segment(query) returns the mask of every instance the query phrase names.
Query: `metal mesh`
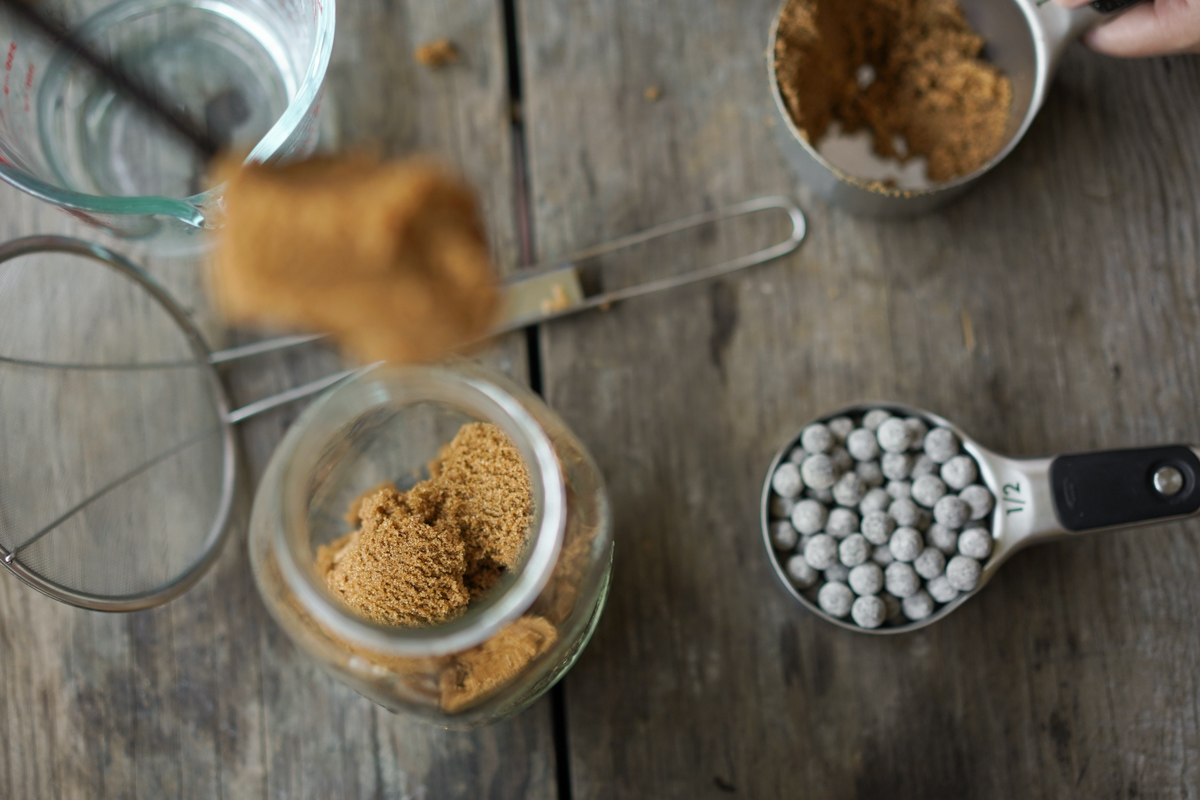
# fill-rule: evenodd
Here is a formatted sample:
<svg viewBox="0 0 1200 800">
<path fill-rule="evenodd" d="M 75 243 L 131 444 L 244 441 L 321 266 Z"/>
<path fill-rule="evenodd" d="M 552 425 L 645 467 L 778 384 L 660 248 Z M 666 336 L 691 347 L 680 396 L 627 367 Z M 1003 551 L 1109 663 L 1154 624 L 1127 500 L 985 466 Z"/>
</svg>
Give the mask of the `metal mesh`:
<svg viewBox="0 0 1200 800">
<path fill-rule="evenodd" d="M 74 253 L 46 252 L 0 260 L 0 545 L 10 556 L 10 567 L 43 590 L 64 600 L 94 607 L 135 607 L 164 599 L 211 555 L 224 527 L 231 460 L 218 387 L 203 353 L 198 353 L 189 333 L 145 284 L 103 262 Z"/>
</svg>

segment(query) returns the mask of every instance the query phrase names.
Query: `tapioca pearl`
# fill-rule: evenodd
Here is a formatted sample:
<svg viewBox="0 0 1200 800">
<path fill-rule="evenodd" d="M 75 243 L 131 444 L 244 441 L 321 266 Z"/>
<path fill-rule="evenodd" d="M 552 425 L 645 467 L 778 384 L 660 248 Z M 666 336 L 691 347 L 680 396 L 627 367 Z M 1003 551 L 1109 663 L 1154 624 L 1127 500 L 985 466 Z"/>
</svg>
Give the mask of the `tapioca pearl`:
<svg viewBox="0 0 1200 800">
<path fill-rule="evenodd" d="M 958 532 L 940 524 L 933 523 L 926 532 L 925 537 L 928 544 L 936 548 L 946 556 L 952 556 L 958 553 Z"/>
<path fill-rule="evenodd" d="M 974 590 L 978 585 L 982 572 L 982 567 L 979 561 L 963 555 L 956 555 L 950 559 L 946 567 L 946 576 L 952 587 L 962 592 L 969 592 Z"/>
<path fill-rule="evenodd" d="M 828 453 L 832 450 L 836 443 L 835 437 L 826 425 L 818 422 L 805 427 L 801 434 L 800 441 L 801 447 L 810 454 L 817 454 Z"/>
<path fill-rule="evenodd" d="M 942 574 L 928 581 L 926 589 L 930 596 L 936 601 L 940 603 L 948 603 L 956 599 L 959 593 L 950 583 L 946 575 Z"/>
<path fill-rule="evenodd" d="M 885 581 L 885 587 L 890 594 L 902 599 L 916 593 L 920 588 L 920 578 L 910 564 L 904 562 L 896 561 L 887 566 L 884 571 Z"/>
<path fill-rule="evenodd" d="M 864 516 L 871 513 L 879 511 L 885 512 L 893 499 L 883 488 L 873 488 L 866 493 L 859 505 L 860 514 Z"/>
<path fill-rule="evenodd" d="M 786 561 L 785 571 L 790 582 L 798 588 L 805 589 L 816 585 L 820 577 L 820 573 L 809 565 L 803 555 L 794 555 Z"/>
<path fill-rule="evenodd" d="M 940 473 L 941 478 L 950 489 L 958 491 L 973 483 L 978 478 L 978 471 L 975 460 L 968 455 L 959 455 L 951 458 L 941 466 Z"/>
<path fill-rule="evenodd" d="M 835 440 L 839 443 L 844 443 L 849 434 L 856 427 L 850 417 L 840 416 L 832 419 L 825 423 L 827 427 L 834 436 Z"/>
<path fill-rule="evenodd" d="M 914 527 L 919 519 L 919 510 L 916 504 L 910 498 L 901 498 L 894 501 L 889 505 L 888 512 L 896 521 L 901 526 Z"/>
<path fill-rule="evenodd" d="M 924 440 L 923 450 L 936 464 L 944 464 L 959 453 L 959 442 L 957 436 L 948 428 L 939 427 L 929 431 Z"/>
<path fill-rule="evenodd" d="M 911 444 L 911 432 L 904 420 L 894 417 L 890 417 L 881 424 L 875 433 L 881 450 L 890 453 L 903 453 L 908 450 Z"/>
<path fill-rule="evenodd" d="M 823 530 L 828 517 L 828 510 L 824 504 L 814 499 L 805 499 L 795 503 L 790 516 L 791 524 L 800 534 L 812 535 Z"/>
<path fill-rule="evenodd" d="M 929 428 L 927 423 L 922 419 L 918 417 L 910 417 L 905 419 L 906 424 L 910 430 L 910 448 L 918 451 L 922 449 L 924 439 L 928 432 Z"/>
<path fill-rule="evenodd" d="M 781 520 L 771 523 L 769 528 L 770 537 L 773 545 L 776 549 L 783 551 L 790 551 L 796 546 L 798 539 L 798 535 L 789 520 Z"/>
<path fill-rule="evenodd" d="M 855 567 L 867 561 L 871 551 L 871 546 L 861 533 L 852 533 L 839 543 L 839 559 L 846 567 Z"/>
<path fill-rule="evenodd" d="M 825 527 L 826 533 L 839 539 L 844 538 L 858 530 L 860 521 L 857 513 L 849 509 L 838 507 L 830 511 Z"/>
<path fill-rule="evenodd" d="M 865 629 L 874 629 L 882 625 L 886 619 L 887 609 L 883 600 L 877 596 L 861 596 L 855 599 L 851 607 L 851 617 L 856 624 Z"/>
<path fill-rule="evenodd" d="M 856 597 L 853 592 L 846 584 L 839 582 L 828 582 L 818 591 L 818 604 L 821 609 L 835 618 L 844 618 L 849 614 Z"/>
<path fill-rule="evenodd" d="M 786 498 L 794 498 L 799 495 L 804 486 L 800 470 L 794 463 L 786 462 L 777 467 L 772 477 L 772 489 L 780 496 Z"/>
<path fill-rule="evenodd" d="M 965 502 L 955 495 L 945 495 L 937 501 L 933 509 L 934 519 L 937 523 L 953 529 L 961 529 L 968 520 L 970 515 L 970 508 Z"/>
<path fill-rule="evenodd" d="M 916 529 L 909 527 L 899 527 L 893 533 L 889 540 L 889 549 L 897 561 L 904 562 L 912 562 L 918 557 L 924 548 L 924 543 L 920 533 Z"/>
<path fill-rule="evenodd" d="M 931 580 L 944 572 L 946 562 L 945 555 L 935 547 L 926 547 L 913 562 L 914 570 L 924 579 Z"/>
<path fill-rule="evenodd" d="M 877 511 L 863 516 L 860 525 L 860 530 L 863 536 L 871 543 L 875 545 L 883 545 L 887 543 L 896 527 L 896 521 L 887 512 Z"/>
<path fill-rule="evenodd" d="M 840 562 L 836 562 L 823 572 L 823 576 L 826 581 L 833 582 L 840 582 L 844 583 L 847 581 L 850 569 Z"/>
<path fill-rule="evenodd" d="M 900 481 L 908 479 L 910 475 L 912 463 L 912 458 L 909 454 L 901 453 L 884 453 L 881 457 L 879 462 L 882 474 L 889 480 Z"/>
<path fill-rule="evenodd" d="M 830 457 L 824 454 L 810 455 L 802 464 L 799 471 L 803 485 L 819 490 L 831 488 L 836 481 L 836 473 Z M 786 494 L 784 491 L 779 494 Z"/>
<path fill-rule="evenodd" d="M 933 508 L 938 500 L 946 494 L 947 488 L 944 482 L 935 475 L 925 475 L 913 480 L 911 491 L 913 500 L 920 505 L 929 508 Z"/>
<path fill-rule="evenodd" d="M 925 475 L 937 475 L 939 471 L 939 465 L 923 452 L 922 452 L 914 456 L 910 470 L 910 478 L 914 480 Z"/>
<path fill-rule="evenodd" d="M 862 422 L 862 427 L 871 431 L 875 431 L 887 420 L 892 417 L 892 413 L 884 409 L 875 409 L 865 413 Z"/>
<path fill-rule="evenodd" d="M 913 621 L 920 621 L 930 616 L 934 608 L 934 604 L 933 600 L 927 592 L 921 590 L 902 600 L 902 611 L 907 618 Z"/>
<path fill-rule="evenodd" d="M 958 551 L 963 555 L 981 561 L 986 560 L 991 554 L 993 543 L 992 538 L 988 531 L 981 527 L 971 527 L 964 530 L 958 537 Z"/>
<path fill-rule="evenodd" d="M 855 472 L 847 472 L 834 484 L 832 491 L 835 502 L 844 507 L 856 507 L 865 494 L 867 487 Z"/>
<path fill-rule="evenodd" d="M 882 486 L 885 482 L 885 476 L 881 469 L 880 463 L 876 461 L 866 461 L 864 462 L 858 462 L 855 466 L 855 473 L 867 489 Z"/>
<path fill-rule="evenodd" d="M 860 428 L 851 432 L 846 441 L 846 448 L 852 457 L 858 461 L 867 461 L 879 459 L 880 449 L 874 432 L 864 428 Z"/>
<path fill-rule="evenodd" d="M 806 561 L 815 570 L 824 571 L 838 560 L 838 542 L 831 536 L 823 533 L 815 535 L 807 542 L 803 553 Z"/>
<path fill-rule="evenodd" d="M 978 484 L 972 484 L 962 489 L 958 495 L 970 508 L 970 519 L 976 521 L 984 519 L 992 510 L 994 506 L 994 498 L 992 494 L 985 486 Z"/>
<path fill-rule="evenodd" d="M 848 584 L 857 595 L 873 595 L 882 590 L 884 581 L 883 569 L 878 565 L 872 562 L 867 562 L 851 568 L 848 578 Z"/>
</svg>

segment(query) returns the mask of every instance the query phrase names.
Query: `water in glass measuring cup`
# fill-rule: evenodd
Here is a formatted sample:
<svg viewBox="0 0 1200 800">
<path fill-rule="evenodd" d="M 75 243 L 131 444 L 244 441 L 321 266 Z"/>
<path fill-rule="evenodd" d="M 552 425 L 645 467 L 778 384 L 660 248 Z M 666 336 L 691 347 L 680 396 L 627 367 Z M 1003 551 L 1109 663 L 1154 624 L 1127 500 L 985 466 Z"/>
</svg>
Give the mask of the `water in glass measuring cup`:
<svg viewBox="0 0 1200 800">
<path fill-rule="evenodd" d="M 152 82 L 166 104 L 186 110 L 220 144 L 258 160 L 307 154 L 315 145 L 315 110 L 332 43 L 334 0 L 124 0 L 118 3 L 81 0 L 54 9 L 70 23 L 79 39 L 137 76 Z M 56 47 L 0 9 L 0 57 L 3 69 L 0 91 L 0 177 L 119 235 L 130 237 L 158 236 L 166 228 L 196 228 L 205 224 L 205 164 L 202 156 L 106 83 L 65 47 Z"/>
</svg>

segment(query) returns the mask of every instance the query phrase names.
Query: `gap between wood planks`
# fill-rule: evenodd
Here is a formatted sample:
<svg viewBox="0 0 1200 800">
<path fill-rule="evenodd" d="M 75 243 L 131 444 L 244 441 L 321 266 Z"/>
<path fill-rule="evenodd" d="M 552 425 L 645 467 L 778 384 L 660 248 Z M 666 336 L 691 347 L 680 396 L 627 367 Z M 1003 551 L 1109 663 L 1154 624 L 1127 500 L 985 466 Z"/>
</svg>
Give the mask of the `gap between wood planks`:
<svg viewBox="0 0 1200 800">
<path fill-rule="evenodd" d="M 503 8 L 510 115 L 514 184 L 514 213 L 519 249 L 520 266 L 528 266 L 535 263 L 532 211 L 529 194 L 528 167 L 522 104 L 522 81 L 517 0 L 501 0 Z M 560 680 L 549 692 L 551 705 L 556 777 L 559 800 L 571 800 L 572 795 L 566 702 L 563 686 Z M 543 395 L 542 357 L 539 334 L 537 326 L 525 330 L 530 387 L 539 395 Z"/>
</svg>

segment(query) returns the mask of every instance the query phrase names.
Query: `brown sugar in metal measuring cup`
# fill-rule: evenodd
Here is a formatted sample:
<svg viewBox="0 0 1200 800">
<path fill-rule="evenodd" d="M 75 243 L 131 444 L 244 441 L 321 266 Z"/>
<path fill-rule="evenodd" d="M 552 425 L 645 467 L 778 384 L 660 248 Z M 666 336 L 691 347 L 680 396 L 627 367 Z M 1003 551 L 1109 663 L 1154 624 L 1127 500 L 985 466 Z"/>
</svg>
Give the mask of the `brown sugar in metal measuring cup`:
<svg viewBox="0 0 1200 800">
<path fill-rule="evenodd" d="M 784 0 L 772 21 L 767 52 L 768 79 L 774 101 L 784 124 L 775 128 L 781 132 L 783 149 L 803 183 L 828 201 L 856 215 L 880 217 L 909 217 L 929 211 L 959 194 L 999 162 L 1018 144 L 1041 106 L 1064 48 L 1103 17 L 1094 7 L 1067 10 L 1044 0 L 959 0 L 970 25 L 986 39 L 986 58 L 997 66 L 1012 84 L 1012 99 L 1005 131 L 1005 145 L 986 163 L 974 172 L 929 188 L 913 189 L 889 188 L 876 181 L 863 180 L 833 165 L 800 133 L 781 95 L 776 72 L 776 41 L 781 17 L 790 0 Z"/>
</svg>

